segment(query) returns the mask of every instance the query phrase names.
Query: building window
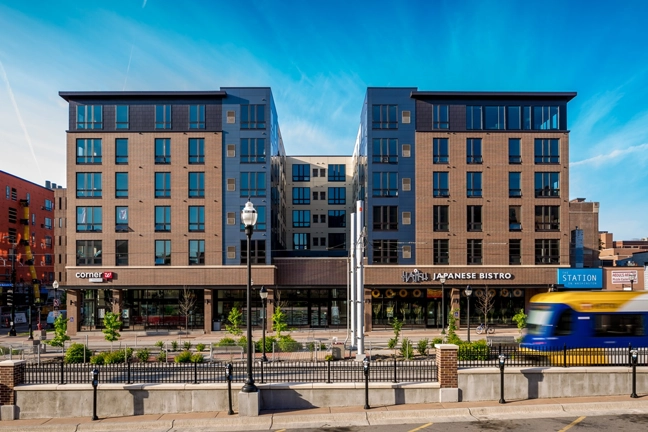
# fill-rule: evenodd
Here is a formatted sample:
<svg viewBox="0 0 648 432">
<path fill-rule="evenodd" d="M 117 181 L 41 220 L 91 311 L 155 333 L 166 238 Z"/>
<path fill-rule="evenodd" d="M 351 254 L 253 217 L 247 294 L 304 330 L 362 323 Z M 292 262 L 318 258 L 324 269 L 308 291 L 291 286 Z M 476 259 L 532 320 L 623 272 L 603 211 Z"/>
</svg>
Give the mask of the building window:
<svg viewBox="0 0 648 432">
<path fill-rule="evenodd" d="M 375 163 L 387 163 L 394 164 L 398 162 L 398 139 L 392 138 L 373 138 L 373 152 L 372 161 Z"/>
<path fill-rule="evenodd" d="M 121 172 L 115 174 L 115 198 L 127 198 L 129 194 L 128 176 L 128 172 Z"/>
<path fill-rule="evenodd" d="M 16 208 L 10 207 L 9 206 L 8 213 L 8 219 L 9 223 L 13 223 L 13 224 L 17 223 L 18 219 L 18 211 Z"/>
<path fill-rule="evenodd" d="M 555 130 L 559 129 L 559 106 L 533 106 L 533 130 Z"/>
<path fill-rule="evenodd" d="M 297 205 L 310 204 L 310 187 L 292 187 L 292 204 Z"/>
<path fill-rule="evenodd" d="M 235 145 L 236 144 L 227 144 L 227 155 L 225 155 L 229 158 L 232 158 L 236 156 Z"/>
<path fill-rule="evenodd" d="M 345 169 L 345 165 L 341 164 L 332 164 L 328 166 L 328 182 L 342 182 L 346 181 Z"/>
<path fill-rule="evenodd" d="M 43 224 L 45 229 L 52 229 L 53 227 L 53 222 L 52 218 L 45 217 L 44 220 L 44 224 Z M 32 237 L 35 238 L 35 233 L 32 232 Z M 34 240 L 31 242 L 35 244 L 35 240 Z"/>
<path fill-rule="evenodd" d="M 448 180 L 448 172 L 433 172 L 433 197 L 449 197 Z"/>
<path fill-rule="evenodd" d="M 482 206 L 467 206 L 467 231 L 482 231 Z"/>
<path fill-rule="evenodd" d="M 340 187 L 329 187 L 328 190 L 328 205 L 346 205 L 346 188 Z"/>
<path fill-rule="evenodd" d="M 189 198 L 204 198 L 205 194 L 205 187 L 204 172 L 189 172 Z"/>
<path fill-rule="evenodd" d="M 346 228 L 346 210 L 328 210 L 328 228 Z"/>
<path fill-rule="evenodd" d="M 484 125 L 486 130 L 501 130 L 505 129 L 505 106 L 485 106 L 484 109 L 485 124 Z"/>
<path fill-rule="evenodd" d="M 560 264 L 560 240 L 554 239 L 535 239 L 535 265 L 551 265 Z"/>
<path fill-rule="evenodd" d="M 102 263 L 102 240 L 76 240 L 76 266 L 100 266 Z"/>
<path fill-rule="evenodd" d="M 482 106 L 466 106 L 466 130 L 482 130 Z"/>
<path fill-rule="evenodd" d="M 204 138 L 190 138 L 188 141 L 188 152 L 189 150 L 188 159 L 188 164 L 204 164 L 205 153 L 204 148 Z"/>
<path fill-rule="evenodd" d="M 266 129 L 265 118 L 265 105 L 240 105 L 241 113 L 241 129 Z"/>
<path fill-rule="evenodd" d="M 320 177 L 324 178 L 326 174 L 326 169 L 322 168 L 320 170 Z"/>
<path fill-rule="evenodd" d="M 482 197 L 482 172 L 467 172 L 466 180 L 467 188 L 467 197 Z"/>
<path fill-rule="evenodd" d="M 76 232 L 102 232 L 102 207 L 76 207 Z"/>
<path fill-rule="evenodd" d="M 292 218 L 293 216 L 293 222 L 292 226 L 296 228 L 305 228 L 310 227 L 310 210 L 293 210 Z"/>
<path fill-rule="evenodd" d="M 559 172 L 536 172 L 534 178 L 535 176 L 535 197 L 560 197 L 559 180 Z"/>
<path fill-rule="evenodd" d="M 189 240 L 189 265 L 205 265 L 205 240 Z"/>
<path fill-rule="evenodd" d="M 155 266 L 162 265 L 171 265 L 171 240 L 155 240 Z"/>
<path fill-rule="evenodd" d="M 155 105 L 155 129 L 171 129 L 171 105 Z"/>
<path fill-rule="evenodd" d="M 6 186 L 6 199 L 10 199 L 10 186 Z"/>
<path fill-rule="evenodd" d="M 521 130 L 521 111 L 520 106 L 507 106 L 507 130 Z"/>
<path fill-rule="evenodd" d="M 440 129 L 444 130 L 449 129 L 449 105 L 433 105 L 433 129 Z"/>
<path fill-rule="evenodd" d="M 398 206 L 373 206 L 373 230 L 398 230 Z M 329 212 L 329 219 L 331 217 Z"/>
<path fill-rule="evenodd" d="M 115 266 L 129 266 L 129 249 L 128 240 L 115 240 Z"/>
<path fill-rule="evenodd" d="M 305 250 L 309 249 L 310 241 L 310 234 L 308 233 L 293 233 L 293 249 L 296 250 Z"/>
<path fill-rule="evenodd" d="M 560 231 L 560 206 L 535 206 L 535 231 Z"/>
<path fill-rule="evenodd" d="M 314 223 L 318 223 L 319 217 L 319 215 L 317 214 L 313 214 L 312 221 Z"/>
<path fill-rule="evenodd" d="M 521 140 L 518 138 L 509 138 L 509 164 L 519 164 L 522 162 L 521 157 Z"/>
<path fill-rule="evenodd" d="M 522 231 L 521 216 L 521 206 L 509 206 L 509 231 Z"/>
<path fill-rule="evenodd" d="M 119 138 L 115 140 L 115 164 L 128 164 L 128 139 L 123 138 Z"/>
<path fill-rule="evenodd" d="M 436 164 L 447 163 L 449 162 L 448 139 L 446 138 L 433 138 L 433 163 Z"/>
<path fill-rule="evenodd" d="M 33 212 L 32 214 L 32 225 L 35 226 L 36 224 L 36 216 Z"/>
<path fill-rule="evenodd" d="M 246 138 L 241 140 L 241 163 L 266 163 L 265 143 L 265 139 L 261 138 Z"/>
<path fill-rule="evenodd" d="M 189 129 L 205 129 L 205 105 L 189 105 Z"/>
<path fill-rule="evenodd" d="M 409 144 L 404 144 L 403 143 L 401 153 L 402 151 L 402 157 L 407 157 L 407 158 L 411 157 L 411 145 Z"/>
<path fill-rule="evenodd" d="M 398 245 L 397 240 L 373 240 L 373 249 L 372 264 L 398 264 Z"/>
<path fill-rule="evenodd" d="M 342 249 L 342 250 L 346 249 L 346 233 L 329 233 L 328 238 L 329 249 Z M 320 237 L 320 246 L 326 247 L 326 237 Z"/>
<path fill-rule="evenodd" d="M 306 182 L 310 181 L 310 165 L 306 164 L 292 164 L 292 182 Z"/>
<path fill-rule="evenodd" d="M 479 138 L 468 138 L 467 141 L 466 151 L 467 159 L 467 164 L 480 164 L 483 162 L 482 155 L 482 140 Z"/>
<path fill-rule="evenodd" d="M 204 206 L 189 206 L 188 211 L 189 224 L 188 229 L 189 232 L 205 232 L 205 219 Z"/>
<path fill-rule="evenodd" d="M 155 164 L 171 164 L 171 153 L 170 138 L 155 138 Z"/>
<path fill-rule="evenodd" d="M 319 237 L 314 237 L 312 240 L 312 246 L 319 246 Z"/>
<path fill-rule="evenodd" d="M 251 264 L 265 264 L 266 260 L 266 240 L 250 240 L 250 260 Z M 247 240 L 241 240 L 240 247 L 241 251 L 240 260 L 240 264 L 245 265 L 247 264 Z M 229 253 L 228 254 L 228 258 L 230 258 Z"/>
<path fill-rule="evenodd" d="M 482 264 L 482 240 L 478 239 L 467 239 L 467 265 L 477 265 Z"/>
<path fill-rule="evenodd" d="M 46 249 L 47 248 L 52 248 L 52 244 L 53 244 L 51 236 L 45 236 L 44 241 Z"/>
<path fill-rule="evenodd" d="M 167 172 L 155 172 L 155 198 L 171 198 L 171 183 L 170 179 L 171 173 Z"/>
<path fill-rule="evenodd" d="M 372 105 L 372 129 L 397 129 L 398 127 L 397 105 Z"/>
<path fill-rule="evenodd" d="M 116 120 L 115 127 L 117 130 L 124 129 L 129 129 L 129 105 L 116 105 Z"/>
<path fill-rule="evenodd" d="M 15 188 L 11 188 L 11 200 L 16 201 L 17 199 L 17 190 Z"/>
<path fill-rule="evenodd" d="M 102 139 L 76 139 L 77 148 L 77 152 L 76 163 L 80 165 L 81 164 L 102 164 Z"/>
<path fill-rule="evenodd" d="M 535 139 L 534 146 L 534 160 L 536 164 L 556 164 L 560 163 L 559 150 L 559 139 Z"/>
<path fill-rule="evenodd" d="M 373 184 L 372 195 L 375 197 L 394 197 L 398 196 L 398 173 L 394 172 L 373 172 Z"/>
<path fill-rule="evenodd" d="M 449 206 L 439 206 L 435 205 L 433 208 L 433 231 L 438 232 L 445 232 L 449 231 Z"/>
<path fill-rule="evenodd" d="M 509 197 L 522 197 L 521 184 L 521 172 L 509 172 Z"/>
<path fill-rule="evenodd" d="M 129 232 L 129 221 L 128 206 L 115 206 L 115 219 L 116 223 L 115 228 L 115 232 Z"/>
<path fill-rule="evenodd" d="M 171 206 L 155 206 L 155 232 L 171 232 Z"/>
<path fill-rule="evenodd" d="M 509 239 L 509 265 L 521 265 L 521 239 Z"/>
<path fill-rule="evenodd" d="M 313 191 L 312 196 L 313 201 L 318 200 L 319 194 L 319 192 L 315 191 Z"/>
<path fill-rule="evenodd" d="M 319 169 L 317 168 L 313 168 L 312 171 L 312 177 L 318 177 Z"/>
<path fill-rule="evenodd" d="M 261 197 L 266 197 L 266 172 L 242 172 L 241 175 L 241 186 L 240 197 L 252 197 L 256 196 Z"/>
<path fill-rule="evenodd" d="M 255 208 L 257 212 L 257 221 L 255 227 L 255 231 L 264 231 L 267 229 L 266 208 L 265 206 L 257 206 Z M 243 231 L 245 230 L 245 227 L 241 221 L 240 230 Z M 240 206 L 241 212 L 244 208 L 244 206 Z"/>
<path fill-rule="evenodd" d="M 76 173 L 76 198 L 102 198 L 102 173 Z"/>
<path fill-rule="evenodd" d="M 53 209 L 53 203 L 51 200 L 47 199 L 45 199 L 44 203 L 43 210 L 48 211 L 52 211 Z"/>
<path fill-rule="evenodd" d="M 319 194 L 319 200 L 324 201 L 326 200 L 326 192 L 324 191 L 320 191 Z"/>
<path fill-rule="evenodd" d="M 434 239 L 433 242 L 433 263 L 436 265 L 440 265 L 449 264 L 449 240 L 445 239 Z"/>
<path fill-rule="evenodd" d="M 99 105 L 77 105 L 77 129 L 103 129 L 103 118 L 102 114 L 103 110 L 103 106 Z"/>
</svg>

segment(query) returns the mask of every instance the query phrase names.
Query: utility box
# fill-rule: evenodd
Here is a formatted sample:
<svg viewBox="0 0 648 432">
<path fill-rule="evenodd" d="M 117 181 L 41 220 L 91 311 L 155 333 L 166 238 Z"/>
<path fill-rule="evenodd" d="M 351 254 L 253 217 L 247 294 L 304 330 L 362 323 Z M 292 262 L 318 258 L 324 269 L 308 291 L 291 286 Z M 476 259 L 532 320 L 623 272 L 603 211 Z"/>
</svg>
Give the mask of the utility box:
<svg viewBox="0 0 648 432">
<path fill-rule="evenodd" d="M 40 340 L 43 341 L 43 340 L 47 340 L 47 331 L 43 329 L 43 330 L 40 331 Z"/>
<path fill-rule="evenodd" d="M 219 321 L 214 321 L 212 330 L 215 331 L 220 331 L 221 329 L 221 322 Z"/>
<path fill-rule="evenodd" d="M 342 347 L 337 346 L 333 346 L 331 349 L 331 353 L 334 360 L 342 360 L 343 357 L 342 352 Z"/>
</svg>

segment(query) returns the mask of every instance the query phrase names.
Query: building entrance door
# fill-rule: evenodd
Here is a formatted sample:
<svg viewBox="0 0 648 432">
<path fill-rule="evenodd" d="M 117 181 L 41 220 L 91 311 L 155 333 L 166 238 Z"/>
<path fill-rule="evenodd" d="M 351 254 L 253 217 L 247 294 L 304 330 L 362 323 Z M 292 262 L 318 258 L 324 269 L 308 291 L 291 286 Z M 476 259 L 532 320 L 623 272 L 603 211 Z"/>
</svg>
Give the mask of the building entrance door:
<svg viewBox="0 0 648 432">
<path fill-rule="evenodd" d="M 310 306 L 310 319 L 311 327 L 328 327 L 328 302 L 319 300 L 313 299 Z"/>
<path fill-rule="evenodd" d="M 427 304 L 426 323 L 426 328 L 441 328 L 441 302 L 436 299 L 430 299 Z"/>
</svg>

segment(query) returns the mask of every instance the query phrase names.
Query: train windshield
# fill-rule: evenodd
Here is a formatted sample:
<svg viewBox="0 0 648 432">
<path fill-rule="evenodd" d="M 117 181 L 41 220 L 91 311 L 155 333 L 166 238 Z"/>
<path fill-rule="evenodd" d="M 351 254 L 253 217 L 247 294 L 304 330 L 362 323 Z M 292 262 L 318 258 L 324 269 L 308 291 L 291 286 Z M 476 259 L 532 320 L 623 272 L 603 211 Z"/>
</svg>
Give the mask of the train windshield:
<svg viewBox="0 0 648 432">
<path fill-rule="evenodd" d="M 529 335 L 541 335 L 545 333 L 546 327 L 550 326 L 553 314 L 552 310 L 545 306 L 532 306 L 532 307 L 527 318 L 527 329 Z"/>
</svg>

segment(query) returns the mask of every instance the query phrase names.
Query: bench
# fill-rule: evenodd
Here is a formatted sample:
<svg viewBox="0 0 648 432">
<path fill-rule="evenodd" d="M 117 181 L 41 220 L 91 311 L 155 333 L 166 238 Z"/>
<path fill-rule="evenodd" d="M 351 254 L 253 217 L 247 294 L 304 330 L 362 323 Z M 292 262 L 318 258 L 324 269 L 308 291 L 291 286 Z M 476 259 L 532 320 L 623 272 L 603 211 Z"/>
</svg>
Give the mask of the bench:
<svg viewBox="0 0 648 432">
<path fill-rule="evenodd" d="M 518 345 L 518 341 L 517 343 L 515 336 L 487 336 L 487 343 L 489 346 L 500 345 Z"/>
<path fill-rule="evenodd" d="M 244 348 L 240 346 L 212 346 L 210 360 L 214 362 L 214 355 L 219 354 L 224 354 L 232 356 L 235 354 L 240 354 L 240 360 L 243 360 L 244 352 Z"/>
</svg>

